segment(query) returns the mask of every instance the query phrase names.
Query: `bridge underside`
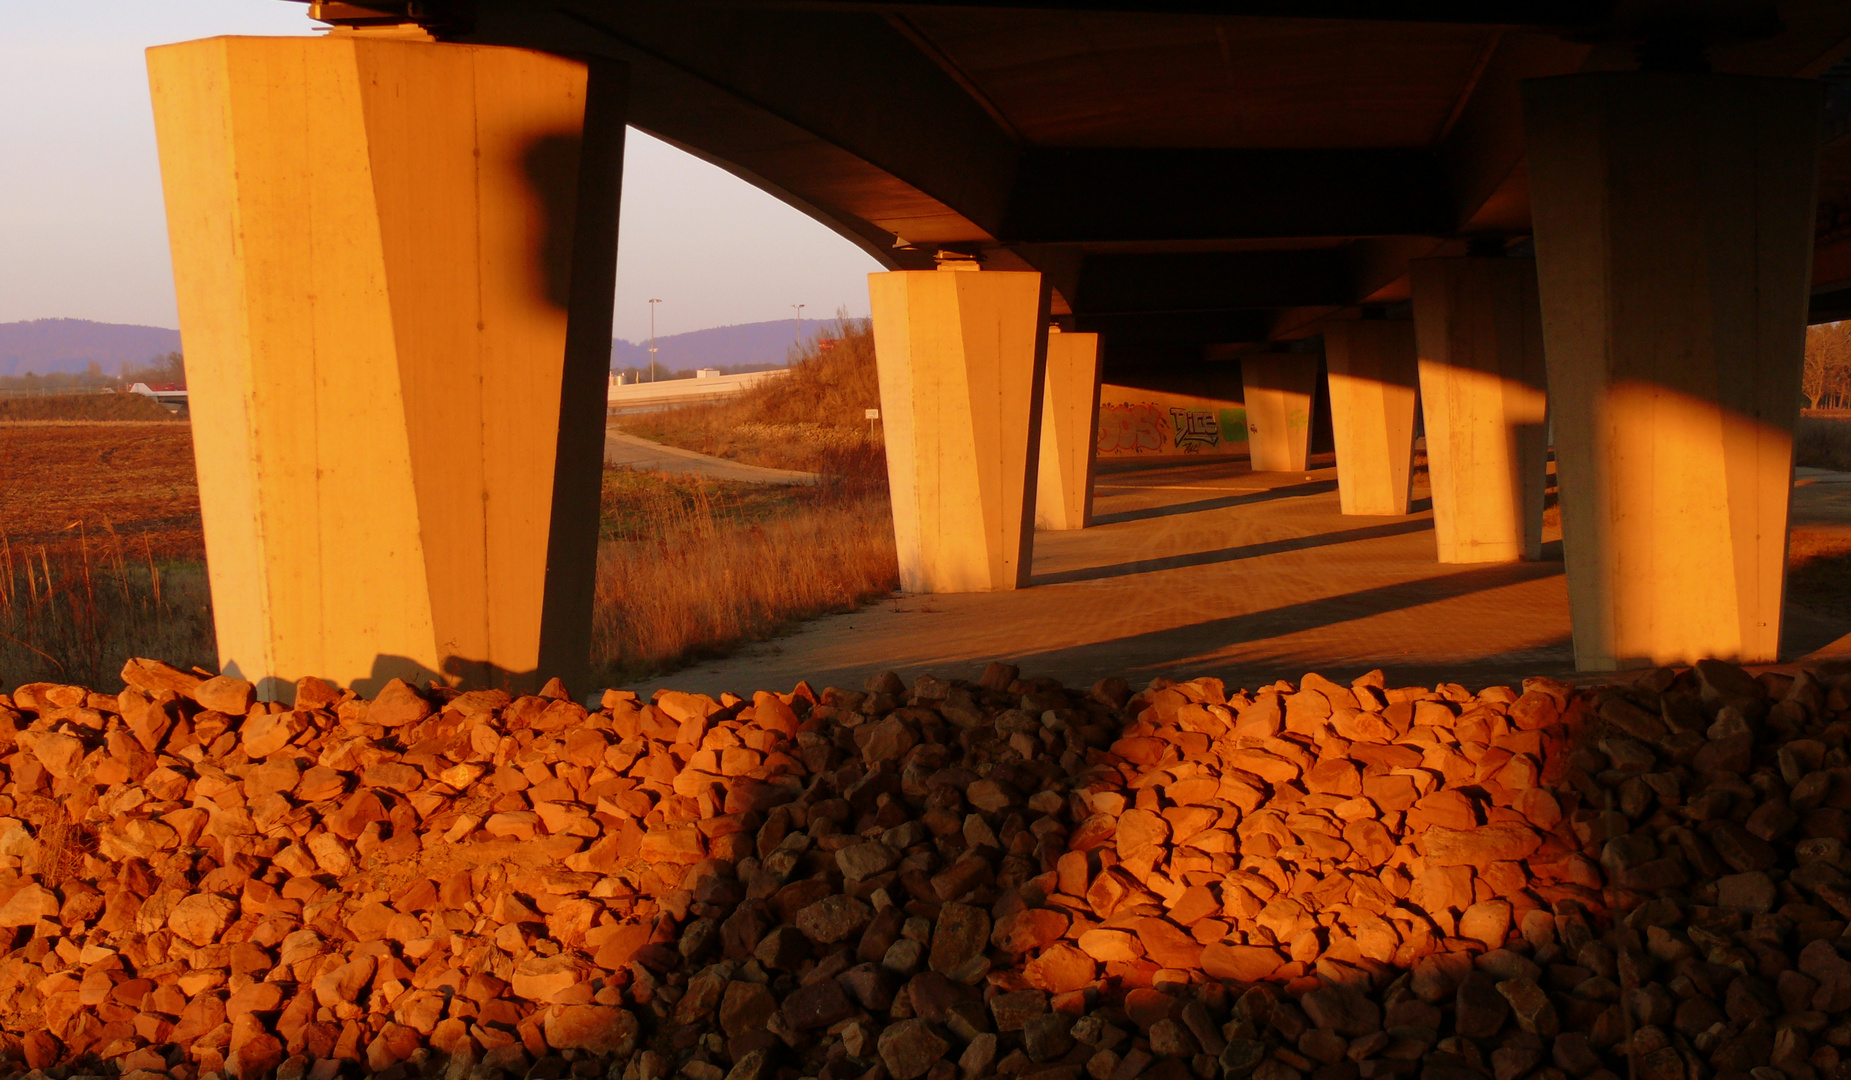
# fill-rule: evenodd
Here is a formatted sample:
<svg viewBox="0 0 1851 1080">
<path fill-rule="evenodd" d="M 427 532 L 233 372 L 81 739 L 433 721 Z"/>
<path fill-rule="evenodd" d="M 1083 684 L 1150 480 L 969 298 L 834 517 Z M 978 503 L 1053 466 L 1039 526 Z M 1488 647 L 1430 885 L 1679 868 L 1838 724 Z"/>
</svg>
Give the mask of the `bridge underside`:
<svg viewBox="0 0 1851 1080">
<path fill-rule="evenodd" d="M 1628 24 L 1610 2 L 1361 4 L 1044 2 L 875 4 L 858 0 L 668 5 L 577 0 L 541 5 L 480 0 L 467 15 L 424 5 L 440 36 L 621 58 L 630 68 L 630 122 L 780 195 L 835 227 L 894 269 L 928 268 L 941 250 L 978 256 L 988 269 L 1036 269 L 1051 278 L 1053 311 L 1071 329 L 1108 333 L 1108 366 L 1162 356 L 1194 359 L 1306 336 L 1343 309 L 1408 302 L 1410 261 L 1521 245 L 1534 233 L 1519 91 L 1523 81 L 1577 73 L 1633 71 L 1663 53 L 1662 67 L 1706 66 L 1714 73 L 1826 81 L 1836 88 L 1824 132 L 1816 308 L 1822 318 L 1851 306 L 1851 138 L 1851 12 L 1826 4 L 1720 4 L 1704 23 L 1668 27 Z"/>
<path fill-rule="evenodd" d="M 391 430 L 403 464 L 344 480 L 289 415 L 247 424 L 256 471 L 204 482 L 216 588 L 264 595 L 264 616 L 221 634 L 221 653 L 283 679 L 336 655 L 300 646 L 332 631 L 324 593 L 373 581 L 316 544 L 288 550 L 246 512 L 251 502 L 393 497 L 410 508 L 374 577 L 421 581 L 404 600 L 422 622 L 339 649 L 340 679 L 413 671 L 511 680 L 579 665 L 587 616 L 570 601 L 591 566 L 581 523 L 596 508 L 588 342 L 607 311 L 614 150 L 626 121 L 742 176 L 829 224 L 895 271 L 978 270 L 939 283 L 899 273 L 873 289 L 903 568 L 920 589 L 1012 588 L 1026 581 L 1037 504 L 1086 507 L 1085 395 L 1048 366 L 1123 382 L 1178 368 L 1239 372 L 1253 457 L 1302 468 L 1313 399 L 1328 397 L 1346 513 L 1405 512 L 1417 408 L 1426 425 L 1439 558 L 1462 562 L 1534 557 L 1550 431 L 1558 464 L 1577 661 L 1594 669 L 1715 654 L 1762 661 L 1777 656 L 1788 482 L 1803 325 L 1851 311 L 1851 12 L 1841 4 L 1729 2 L 1673 19 L 1594 0 L 1364 3 L 1030 1 L 961 3 L 426 2 L 311 5 L 338 32 L 267 65 L 246 38 L 156 51 L 156 95 L 187 349 L 215 354 L 226 419 L 262 417 L 264 333 L 318 342 L 353 385 L 397 395 L 371 423 Z M 441 416 L 425 340 L 467 347 L 488 382 L 505 377 L 522 418 Z M 327 324 L 326 302 L 263 307 L 321 269 L 331 295 L 359 274 L 377 283 L 342 300 L 378 325 Z M 474 263 L 442 254 L 464 219 L 481 232 Z M 268 247 L 190 243 L 232 222 Z M 578 58 L 534 76 L 520 49 Z M 322 213 L 304 217 L 284 188 L 297 181 Z M 243 577 L 219 581 L 220 551 L 236 550 Z M 250 146 L 271 146 L 274 177 L 253 168 Z M 284 130 L 326 151 L 297 161 Z M 497 541 L 498 507 L 521 524 Z M 442 162 L 500 162 L 481 174 Z"/>
</svg>

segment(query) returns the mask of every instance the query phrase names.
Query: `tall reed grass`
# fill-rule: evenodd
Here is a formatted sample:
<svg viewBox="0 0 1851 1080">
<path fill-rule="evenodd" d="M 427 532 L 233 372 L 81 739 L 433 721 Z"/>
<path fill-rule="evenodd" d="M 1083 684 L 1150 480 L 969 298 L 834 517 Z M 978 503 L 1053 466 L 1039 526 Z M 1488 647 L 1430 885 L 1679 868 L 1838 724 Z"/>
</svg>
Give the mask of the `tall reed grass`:
<svg viewBox="0 0 1851 1080">
<path fill-rule="evenodd" d="M 881 440 L 862 414 L 879 403 L 871 339 L 865 322 L 841 320 L 794 360 L 792 373 L 724 407 L 656 413 L 650 422 L 669 431 L 643 431 L 666 442 L 780 467 L 818 472 L 822 480 L 811 487 L 721 484 L 612 470 L 603 487 L 593 663 L 615 684 L 777 634 L 799 620 L 852 608 L 891 591 L 897 583 Z M 125 658 L 155 655 L 183 667 L 214 664 L 214 637 L 203 563 L 172 564 L 128 557 L 116 535 L 16 550 L 0 539 L 0 686 L 42 679 L 112 687 Z M 72 419 L 98 409 L 125 408 L 122 394 L 39 401 L 15 419 Z M 45 483 L 43 498 L 75 518 L 84 513 L 55 495 L 75 493 L 71 486 Z M 59 444 L 64 455 L 89 454 L 87 443 Z M 145 398 L 125 405 L 160 409 Z"/>
<path fill-rule="evenodd" d="M 729 651 L 746 642 L 765 640 L 808 618 L 850 610 L 888 594 L 899 585 L 883 440 L 864 413 L 880 403 L 871 329 L 866 321 L 840 317 L 791 359 L 789 373 L 721 402 L 622 418 L 625 430 L 660 442 L 762 466 L 816 472 L 820 482 L 809 488 L 717 485 L 643 474 L 607 475 L 594 624 L 594 665 L 616 685 Z"/>
<path fill-rule="evenodd" d="M 646 526 L 600 544 L 594 623 L 594 670 L 611 685 L 619 685 L 775 636 L 801 620 L 849 610 L 889 594 L 899 582 L 890 514 L 885 496 L 845 487 L 793 493 L 790 502 L 766 512 L 704 486 L 663 484 L 631 495 L 636 504 L 626 519 Z"/>
<path fill-rule="evenodd" d="M 42 545 L 19 549 L 0 533 L 0 683 L 10 686 L 36 681 L 52 681 L 108 689 L 119 685 L 118 672 L 131 656 L 160 656 L 180 666 L 211 665 L 216 661 L 210 604 L 203 565 L 157 562 L 144 540 L 142 553 L 125 552 L 120 536 L 106 526 L 102 538 L 91 538 L 80 523 L 78 543 L 53 550 Z"/>
</svg>

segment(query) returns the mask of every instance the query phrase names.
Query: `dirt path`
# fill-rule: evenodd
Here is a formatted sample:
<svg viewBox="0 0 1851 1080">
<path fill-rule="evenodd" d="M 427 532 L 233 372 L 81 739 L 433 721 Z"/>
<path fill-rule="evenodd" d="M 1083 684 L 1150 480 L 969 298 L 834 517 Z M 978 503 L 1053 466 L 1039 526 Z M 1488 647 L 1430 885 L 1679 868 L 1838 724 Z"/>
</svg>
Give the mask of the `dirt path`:
<svg viewBox="0 0 1851 1080">
<path fill-rule="evenodd" d="M 1795 530 L 1842 532 L 1851 530 L 1851 473 L 1834 472 L 1818 469 L 1798 468 L 1796 472 L 1791 511 L 1792 525 Z"/>
<path fill-rule="evenodd" d="M 814 473 L 754 466 L 662 444 L 624 433 L 612 427 L 606 426 L 605 461 L 607 465 L 619 465 L 639 470 L 693 474 L 717 479 L 774 484 L 815 484 L 819 477 Z"/>
</svg>

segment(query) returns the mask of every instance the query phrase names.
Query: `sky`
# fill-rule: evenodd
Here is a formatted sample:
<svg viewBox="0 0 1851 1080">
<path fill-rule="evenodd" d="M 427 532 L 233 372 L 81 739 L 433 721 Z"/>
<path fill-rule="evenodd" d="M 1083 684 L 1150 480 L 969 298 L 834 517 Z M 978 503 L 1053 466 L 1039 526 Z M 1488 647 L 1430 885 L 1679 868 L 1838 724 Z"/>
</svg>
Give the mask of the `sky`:
<svg viewBox="0 0 1851 1080">
<path fill-rule="evenodd" d="M 278 0 L 188 0 L 160 5 L 139 0 L 57 0 L 51 3 L 7 3 L 0 41 L 0 241 L 0 322 L 54 317 L 178 327 L 143 49 L 152 45 L 222 34 L 299 34 L 313 32 L 304 4 Z M 637 342 L 649 335 L 649 297 L 659 298 L 655 332 L 664 335 L 728 324 L 793 318 L 792 304 L 804 303 L 804 318 L 867 314 L 866 273 L 881 269 L 870 256 L 823 225 L 741 180 L 633 129 L 627 138 L 614 335 Z"/>
</svg>

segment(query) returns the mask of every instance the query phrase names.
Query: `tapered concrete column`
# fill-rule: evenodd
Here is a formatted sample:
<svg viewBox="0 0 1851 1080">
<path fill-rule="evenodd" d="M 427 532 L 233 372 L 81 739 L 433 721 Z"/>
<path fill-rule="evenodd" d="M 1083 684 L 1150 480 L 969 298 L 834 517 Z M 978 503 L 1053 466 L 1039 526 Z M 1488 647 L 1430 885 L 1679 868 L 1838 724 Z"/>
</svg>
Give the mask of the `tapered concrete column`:
<svg viewBox="0 0 1851 1080">
<path fill-rule="evenodd" d="M 1712 656 L 1767 663 L 1778 656 L 1791 463 L 1808 295 L 1822 89 L 1817 82 L 1689 74 L 1615 72 L 1538 80 L 1523 87 L 1527 151 L 1576 659 L 1583 669 L 1612 670 Z"/>
<path fill-rule="evenodd" d="M 1504 562 L 1540 558 L 1547 466 L 1547 403 L 1542 336 L 1534 260 L 1498 257 L 1415 260 L 1410 271 L 1438 562 L 1445 563 Z"/>
<path fill-rule="evenodd" d="M 1038 482 L 1036 493 L 1036 528 L 1057 531 L 1083 529 L 1090 523 L 1100 393 L 1100 347 L 1097 333 L 1049 333 L 1047 340 Z"/>
<path fill-rule="evenodd" d="M 915 593 L 1009 590 L 1026 585 L 1031 563 L 1048 301 L 1039 273 L 903 271 L 870 274 L 871 306 L 894 521 L 902 588 Z"/>
<path fill-rule="evenodd" d="M 1417 397 L 1417 367 L 1413 325 L 1409 322 L 1372 319 L 1329 324 L 1324 335 L 1341 513 L 1348 515 L 1402 516 L 1408 513 Z"/>
<path fill-rule="evenodd" d="M 1307 464 L 1313 403 L 1317 379 L 1317 364 L 1312 356 L 1284 353 L 1252 353 L 1240 357 L 1251 469 L 1258 471 L 1302 471 Z"/>
<path fill-rule="evenodd" d="M 369 688 L 394 675 L 525 687 L 554 674 L 583 682 L 588 656 L 623 126 L 623 71 L 523 50 L 332 33 L 324 38 L 220 38 L 154 48 L 149 56 L 221 665 L 278 694 L 302 674 Z"/>
</svg>

